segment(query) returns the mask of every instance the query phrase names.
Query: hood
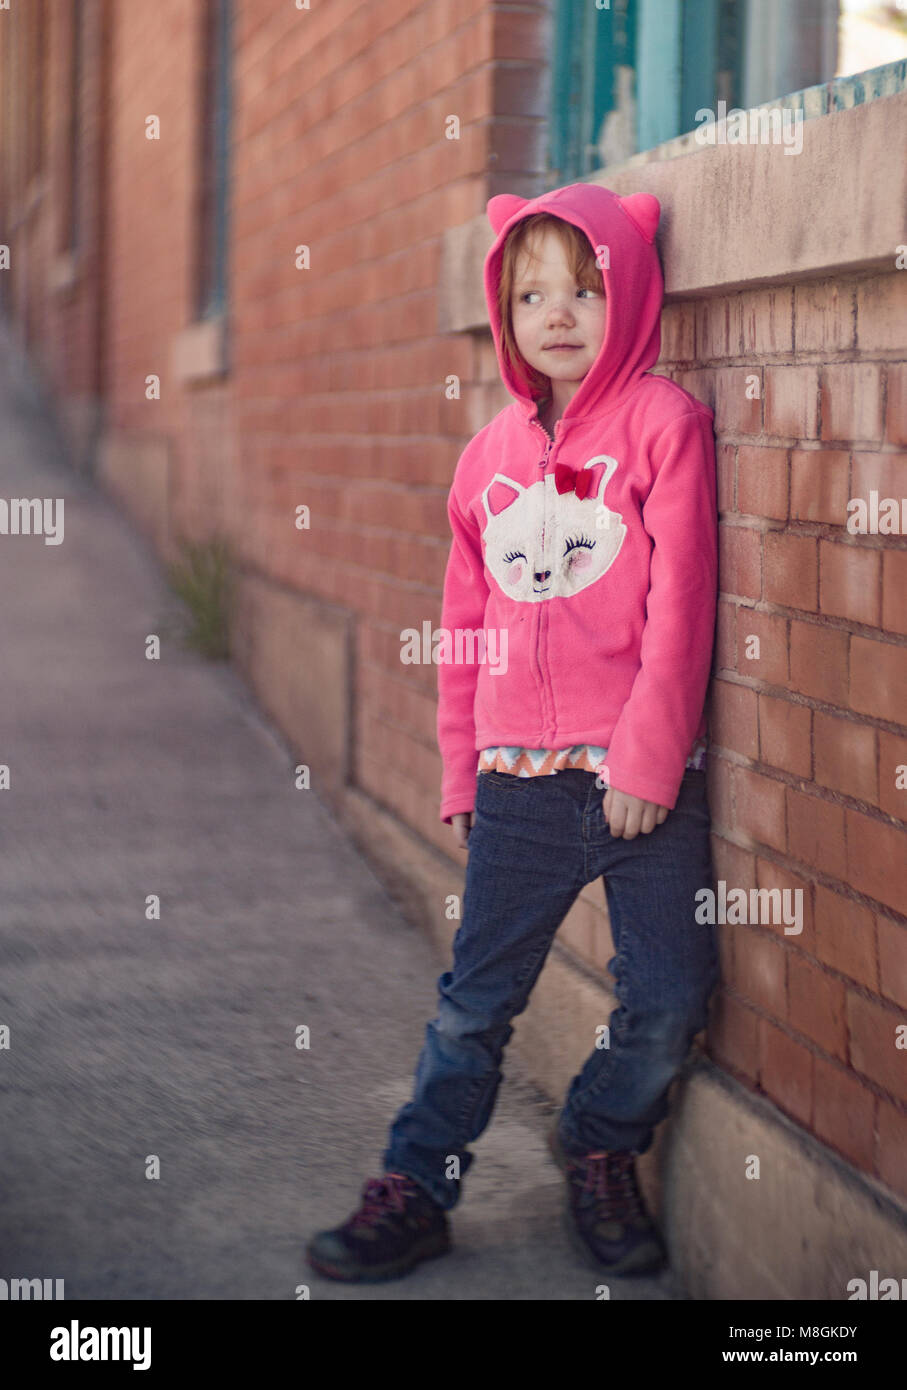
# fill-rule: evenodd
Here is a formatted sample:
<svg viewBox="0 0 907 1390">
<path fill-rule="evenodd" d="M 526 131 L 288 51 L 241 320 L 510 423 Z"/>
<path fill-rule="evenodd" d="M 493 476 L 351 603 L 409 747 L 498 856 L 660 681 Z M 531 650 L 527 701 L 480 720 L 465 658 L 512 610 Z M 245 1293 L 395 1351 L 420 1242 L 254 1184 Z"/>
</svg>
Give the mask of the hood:
<svg viewBox="0 0 907 1390">
<path fill-rule="evenodd" d="M 661 206 L 653 194 L 637 193 L 622 197 L 601 186 L 579 182 L 547 192 L 530 201 L 509 193 L 491 197 L 485 209 L 496 236 L 484 263 L 484 284 L 489 317 L 502 380 L 528 418 L 536 415 L 537 407 L 523 373 L 515 374 L 504 362 L 501 349 L 501 324 L 496 301 L 505 239 L 510 231 L 521 219 L 545 211 L 573 224 L 586 235 L 593 247 L 607 246 L 611 265 L 602 268 L 606 297 L 606 329 L 600 352 L 565 410 L 563 420 L 599 414 L 611 408 L 638 383 L 639 377 L 657 363 L 661 349 L 660 321 L 663 298 L 663 276 L 654 240 Z"/>
</svg>

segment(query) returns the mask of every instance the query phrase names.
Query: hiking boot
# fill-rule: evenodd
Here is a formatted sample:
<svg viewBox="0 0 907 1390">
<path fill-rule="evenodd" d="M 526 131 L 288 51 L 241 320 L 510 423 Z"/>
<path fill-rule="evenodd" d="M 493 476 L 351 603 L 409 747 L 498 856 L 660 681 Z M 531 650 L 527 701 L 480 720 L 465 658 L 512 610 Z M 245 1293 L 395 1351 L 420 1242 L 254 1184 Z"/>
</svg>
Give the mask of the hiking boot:
<svg viewBox="0 0 907 1390">
<path fill-rule="evenodd" d="M 645 1208 L 638 1186 L 635 1168 L 635 1154 L 631 1151 L 597 1151 L 578 1157 L 564 1153 L 556 1122 L 548 1134 L 549 1147 L 556 1162 L 566 1175 L 568 1196 L 567 1207 L 570 1229 L 582 1252 L 600 1268 L 616 1276 L 636 1276 L 655 1273 L 665 1266 L 668 1258 L 659 1233 Z"/>
<path fill-rule="evenodd" d="M 369 1180 L 364 1184 L 361 1206 L 342 1226 L 316 1234 L 306 1247 L 307 1261 L 317 1272 L 330 1278 L 354 1282 L 374 1282 L 402 1276 L 423 1260 L 444 1254 L 451 1248 L 447 1213 L 415 1180 L 402 1173 L 386 1173 L 383 1177 Z"/>
</svg>

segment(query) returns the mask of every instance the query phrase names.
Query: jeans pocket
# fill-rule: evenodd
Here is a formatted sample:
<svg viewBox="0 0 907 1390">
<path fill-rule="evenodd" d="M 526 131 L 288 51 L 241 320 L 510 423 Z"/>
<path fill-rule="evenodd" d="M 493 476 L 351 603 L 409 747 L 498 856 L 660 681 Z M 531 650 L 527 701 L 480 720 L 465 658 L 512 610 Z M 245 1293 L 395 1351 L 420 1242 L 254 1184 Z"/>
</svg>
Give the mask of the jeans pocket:
<svg viewBox="0 0 907 1390">
<path fill-rule="evenodd" d="M 531 779 L 521 777 L 515 774 L 504 773 L 497 770 L 487 770 L 478 774 L 479 781 L 484 783 L 487 787 L 506 793 L 514 790 L 522 784 L 528 783 Z"/>
</svg>

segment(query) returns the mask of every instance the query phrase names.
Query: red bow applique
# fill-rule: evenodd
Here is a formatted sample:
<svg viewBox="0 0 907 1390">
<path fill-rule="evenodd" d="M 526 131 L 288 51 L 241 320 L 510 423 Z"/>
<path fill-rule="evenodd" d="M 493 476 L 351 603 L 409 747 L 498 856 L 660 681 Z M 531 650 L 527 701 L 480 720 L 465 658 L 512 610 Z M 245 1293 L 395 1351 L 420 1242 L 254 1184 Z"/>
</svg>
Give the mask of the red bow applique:
<svg viewBox="0 0 907 1390">
<path fill-rule="evenodd" d="M 554 475 L 556 491 L 560 494 L 573 490 L 579 499 L 585 499 L 592 488 L 593 482 L 593 469 L 573 469 L 568 465 L 559 463 L 555 465 Z"/>
</svg>

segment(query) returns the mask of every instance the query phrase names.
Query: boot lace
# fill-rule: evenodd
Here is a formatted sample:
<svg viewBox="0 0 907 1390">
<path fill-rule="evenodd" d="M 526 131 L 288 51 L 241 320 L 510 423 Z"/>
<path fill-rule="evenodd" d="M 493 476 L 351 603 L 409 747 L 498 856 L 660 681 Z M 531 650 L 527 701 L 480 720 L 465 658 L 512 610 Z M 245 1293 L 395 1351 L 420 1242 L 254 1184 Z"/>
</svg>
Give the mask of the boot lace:
<svg viewBox="0 0 907 1390">
<path fill-rule="evenodd" d="M 406 1196 L 412 1192 L 412 1180 L 402 1174 L 386 1174 L 382 1177 L 368 1180 L 363 1190 L 361 1209 L 351 1218 L 350 1225 L 355 1228 L 372 1226 L 393 1212 L 404 1213 L 406 1208 Z"/>
<path fill-rule="evenodd" d="M 602 1204 L 601 1217 L 605 1219 L 622 1219 L 640 1214 L 643 1210 L 641 1198 L 637 1184 L 634 1165 L 634 1154 L 628 1150 L 588 1154 L 581 1160 L 572 1162 L 575 1182 L 582 1175 L 580 1191 L 589 1194 L 596 1202 Z"/>
</svg>

